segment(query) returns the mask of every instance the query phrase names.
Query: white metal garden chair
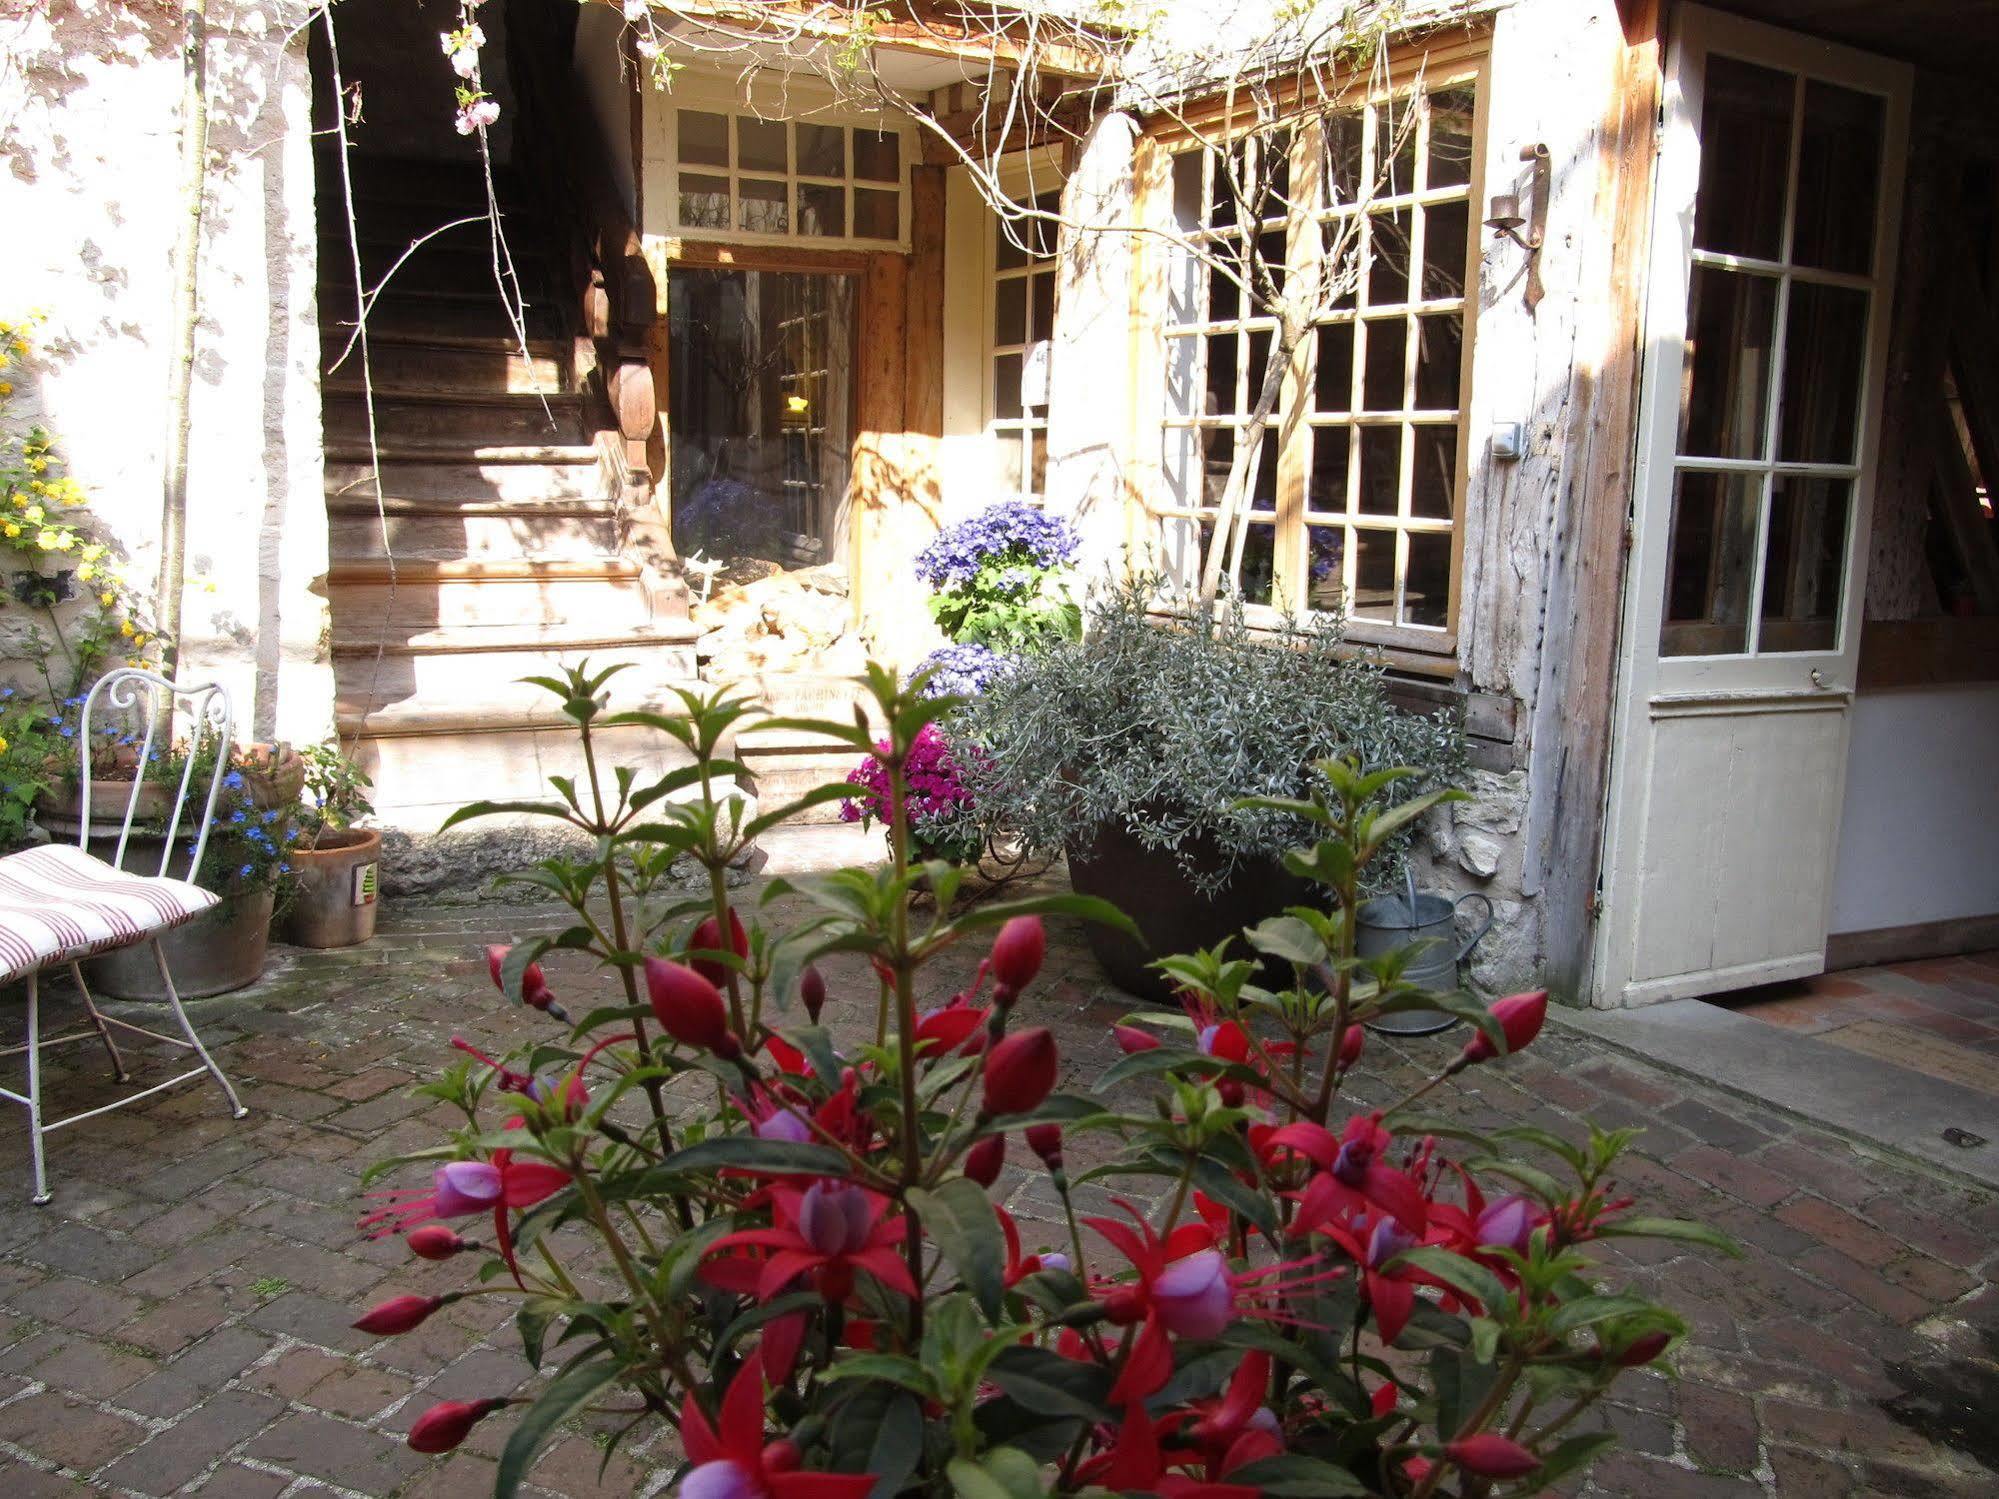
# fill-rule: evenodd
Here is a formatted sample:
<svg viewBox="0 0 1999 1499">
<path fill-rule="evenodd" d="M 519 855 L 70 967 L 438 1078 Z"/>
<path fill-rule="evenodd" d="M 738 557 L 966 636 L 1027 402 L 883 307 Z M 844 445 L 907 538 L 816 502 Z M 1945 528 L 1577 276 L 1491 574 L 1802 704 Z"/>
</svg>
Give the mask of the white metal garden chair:
<svg viewBox="0 0 1999 1499">
<path fill-rule="evenodd" d="M 247 1114 L 232 1086 L 200 1041 L 177 994 L 159 938 L 217 904 L 218 896 L 196 885 L 232 740 L 232 711 L 226 691 L 218 684 L 182 687 L 148 671 L 126 667 L 101 677 L 83 703 L 80 724 L 80 830 L 76 846 L 53 843 L 0 858 L 0 985 L 25 980 L 26 1044 L 0 1048 L 0 1056 L 27 1054 L 27 1094 L 0 1087 L 0 1096 L 28 1110 L 36 1205 L 48 1203 L 43 1135 L 92 1118 L 207 1074 L 222 1089 L 235 1119 Z M 90 763 L 93 716 L 101 702 L 131 720 L 144 715 L 139 762 L 141 773 L 155 752 L 170 753 L 176 720 L 187 723 L 189 750 L 174 796 L 158 869 L 148 876 L 123 868 L 146 778 L 136 772 L 110 862 L 88 851 L 93 830 Z M 110 1028 L 116 1027 L 196 1053 L 202 1065 L 102 1106 L 52 1121 L 42 1117 L 41 1054 L 44 1049 L 96 1037 L 105 1044 L 117 1082 L 130 1081 Z M 162 1034 L 100 1012 L 85 984 L 80 961 L 88 956 L 149 942 L 181 1037 Z M 81 994 L 90 1026 L 58 1035 L 42 1035 L 38 981 L 43 971 L 67 965 Z M 168 876 L 183 842 L 181 827 L 202 751 L 211 744 L 216 750 L 198 818 L 189 822 L 190 853 L 184 879 Z"/>
</svg>

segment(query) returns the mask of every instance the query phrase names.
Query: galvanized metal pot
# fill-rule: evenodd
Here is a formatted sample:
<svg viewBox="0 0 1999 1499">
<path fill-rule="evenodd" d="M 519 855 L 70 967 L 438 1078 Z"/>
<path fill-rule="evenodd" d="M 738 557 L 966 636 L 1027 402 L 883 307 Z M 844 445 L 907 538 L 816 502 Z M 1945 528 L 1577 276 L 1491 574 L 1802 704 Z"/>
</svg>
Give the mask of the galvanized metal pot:
<svg viewBox="0 0 1999 1499">
<path fill-rule="evenodd" d="M 1456 898 L 1416 889 L 1411 876 L 1405 893 L 1369 899 L 1358 907 L 1356 926 L 1356 951 L 1360 957 L 1375 957 L 1419 941 L 1428 943 L 1404 971 L 1405 978 L 1430 990 L 1450 991 L 1459 988 L 1458 968 L 1495 922 L 1494 908 L 1489 898 L 1475 891 Z M 1371 1028 L 1389 1034 L 1418 1035 L 1439 1031 L 1454 1023 L 1455 1017 L 1440 1010 L 1416 1009 L 1389 1014 L 1369 1023 Z M 1456 925 L 1458 910 L 1465 902 L 1475 900 L 1485 905 L 1484 917 L 1471 936 L 1460 944 Z"/>
<path fill-rule="evenodd" d="M 247 986 L 260 976 L 265 965 L 275 893 L 266 888 L 225 896 L 219 904 L 187 924 L 162 935 L 160 941 L 177 990 L 183 999 L 219 994 Z M 124 999 L 164 1000 L 166 996 L 149 942 L 87 960 L 83 965 L 92 990 Z"/>
</svg>

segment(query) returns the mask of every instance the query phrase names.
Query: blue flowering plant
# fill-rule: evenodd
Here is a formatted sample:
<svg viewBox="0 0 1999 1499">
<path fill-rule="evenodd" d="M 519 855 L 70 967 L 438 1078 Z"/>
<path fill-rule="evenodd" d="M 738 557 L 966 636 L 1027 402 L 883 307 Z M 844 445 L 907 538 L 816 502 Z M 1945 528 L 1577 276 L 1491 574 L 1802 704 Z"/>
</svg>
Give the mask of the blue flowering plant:
<svg viewBox="0 0 1999 1499">
<path fill-rule="evenodd" d="M 1032 655 L 1054 641 L 1080 638 L 1082 613 L 1070 587 L 1081 540 L 1072 524 L 1017 500 L 1001 501 L 942 531 L 916 558 L 917 574 L 933 592 L 928 605 L 941 630 L 955 642 L 982 645 L 1004 655 Z"/>
<path fill-rule="evenodd" d="M 216 800 L 214 818 L 198 879 L 200 885 L 224 896 L 288 888 L 292 850 L 300 836 L 300 821 L 293 805 L 265 806 L 252 777 L 246 777 L 239 750 L 230 745 Z M 183 826 L 199 813 L 200 798 L 206 795 L 216 751 L 211 741 L 205 741 L 195 756 Z M 163 758 L 163 774 L 169 785 L 179 787 L 189 754 L 185 744 L 177 744 L 172 754 Z"/>
<path fill-rule="evenodd" d="M 983 644 L 965 641 L 948 644 L 933 652 L 919 664 L 916 675 L 921 695 L 929 699 L 944 697 L 976 697 L 1009 673 L 1015 661 Z"/>
</svg>

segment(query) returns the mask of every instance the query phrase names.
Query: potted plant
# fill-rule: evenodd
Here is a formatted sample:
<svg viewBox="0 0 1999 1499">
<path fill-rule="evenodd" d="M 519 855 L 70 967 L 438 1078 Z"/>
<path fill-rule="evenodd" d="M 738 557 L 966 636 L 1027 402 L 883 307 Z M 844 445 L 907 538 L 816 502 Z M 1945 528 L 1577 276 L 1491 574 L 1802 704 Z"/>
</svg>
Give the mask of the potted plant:
<svg viewBox="0 0 1999 1499">
<path fill-rule="evenodd" d="M 1031 654 L 1056 640 L 1072 640 L 1080 634 L 1081 612 L 1070 586 L 1081 539 L 1069 520 L 1041 511 L 1017 499 L 995 503 L 943 530 L 918 554 L 915 565 L 919 578 L 932 590 L 927 606 L 943 633 L 953 641 L 983 645 L 1005 655 Z"/>
<path fill-rule="evenodd" d="M 907 857 L 917 862 L 941 858 L 962 863 L 975 863 L 984 840 L 970 814 L 971 796 L 954 747 L 935 723 L 925 724 L 913 741 L 903 773 L 910 789 Z M 890 752 L 885 740 L 846 779 L 858 792 L 842 802 L 841 820 L 871 826 L 878 821 L 892 840 L 892 777 L 883 759 Z"/>
<path fill-rule="evenodd" d="M 1082 641 L 1053 643 L 991 681 L 953 717 L 952 733 L 979 751 L 961 755 L 970 803 L 981 822 L 1044 854 L 1066 853 L 1074 889 L 1111 898 L 1135 915 L 1140 940 L 1108 927 L 1090 928 L 1091 947 L 1113 982 L 1131 992 L 1164 1001 L 1169 986 L 1148 964 L 1168 952 L 1213 945 L 1302 898 L 1305 886 L 1280 861 L 1304 836 L 1295 816 L 1240 804 L 1244 798 L 1307 799 L 1320 788 L 1314 762 L 1341 753 L 1418 769 L 1397 791 L 1412 797 L 1450 783 L 1466 766 L 1460 725 L 1447 719 L 1403 714 L 1386 697 L 1379 668 L 1344 647 L 1337 619 L 1260 636 L 1247 626 L 1239 604 L 1206 614 L 1158 617 L 1152 581 L 1140 578 L 1099 598 Z M 1373 872 L 1383 881 L 1395 879 L 1401 847 L 1391 845 Z"/>
<path fill-rule="evenodd" d="M 374 811 L 366 793 L 372 781 L 333 745 L 318 745 L 291 755 L 300 764 L 301 835 L 293 849 L 289 879 L 290 895 L 284 919 L 284 940 L 304 947 L 331 948 L 359 945 L 373 937 L 378 909 L 377 872 L 381 841 L 379 831 L 356 825 Z"/>
<path fill-rule="evenodd" d="M 254 982 L 263 972 L 274 910 L 300 829 L 292 809 L 259 807 L 232 749 L 217 795 L 213 822 L 196 882 L 221 897 L 217 906 L 160 938 L 179 993 L 183 999 L 229 992 Z M 172 793 L 187 774 L 188 800 L 165 872 L 185 878 L 192 848 L 190 833 L 211 780 L 213 746 L 203 746 L 190 771 L 186 746 L 178 744 L 160 759 L 158 778 Z M 148 944 L 108 953 L 85 963 L 90 983 L 101 992 L 127 999 L 160 999 L 166 996 Z M 125 867 L 141 874 L 159 871 L 167 828 L 160 821 L 134 831 L 127 847 Z M 92 849 L 108 859 L 117 830 L 97 824 Z"/>
</svg>

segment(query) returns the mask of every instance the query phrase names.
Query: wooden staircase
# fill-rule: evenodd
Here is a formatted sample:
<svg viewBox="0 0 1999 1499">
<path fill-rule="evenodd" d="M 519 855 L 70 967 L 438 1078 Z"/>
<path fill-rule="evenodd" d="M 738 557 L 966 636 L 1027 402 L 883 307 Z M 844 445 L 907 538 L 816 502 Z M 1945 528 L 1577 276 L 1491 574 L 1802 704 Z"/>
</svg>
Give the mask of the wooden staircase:
<svg viewBox="0 0 1999 1499">
<path fill-rule="evenodd" d="M 446 230 L 411 253 L 369 308 L 365 383 L 358 344 L 349 349 L 357 305 L 337 171 L 322 170 L 320 307 L 333 654 L 342 740 L 357 742 L 385 822 L 424 832 L 468 799 L 540 797 L 548 773 L 577 774 L 574 740 L 550 695 L 517 679 L 583 660 L 628 666 L 610 685 L 613 709 L 663 705 L 697 674 L 684 587 L 629 556 L 621 458 L 612 418 L 579 383 L 552 248 L 540 238 L 503 172 L 495 185 L 525 310 L 525 345 L 507 321 L 485 220 Z M 372 287 L 418 237 L 439 225 L 484 214 L 484 185 L 476 162 L 356 161 L 356 214 L 363 278 Z M 671 742 L 652 732 L 617 730 L 606 750 L 623 763 L 665 765 Z"/>
</svg>

